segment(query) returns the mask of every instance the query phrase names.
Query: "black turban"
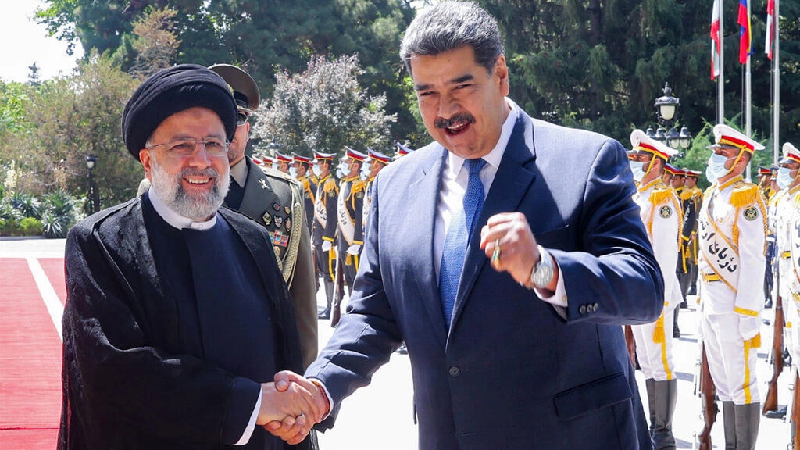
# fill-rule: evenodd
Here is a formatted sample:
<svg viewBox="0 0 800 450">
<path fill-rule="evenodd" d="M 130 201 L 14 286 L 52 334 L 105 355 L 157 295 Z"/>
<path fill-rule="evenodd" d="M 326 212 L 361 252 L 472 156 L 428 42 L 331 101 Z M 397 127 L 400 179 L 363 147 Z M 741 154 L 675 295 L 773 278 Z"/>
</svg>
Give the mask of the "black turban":
<svg viewBox="0 0 800 450">
<path fill-rule="evenodd" d="M 183 64 L 161 70 L 148 78 L 136 89 L 124 108 L 122 119 L 122 131 L 124 141 L 129 152 L 139 161 L 139 151 L 144 148 L 147 140 L 155 130 L 166 118 L 178 112 L 194 107 L 205 107 L 215 112 L 222 121 L 229 141 L 233 139 L 236 129 L 236 105 L 229 87 L 219 75 L 203 66 L 192 64 Z"/>
</svg>

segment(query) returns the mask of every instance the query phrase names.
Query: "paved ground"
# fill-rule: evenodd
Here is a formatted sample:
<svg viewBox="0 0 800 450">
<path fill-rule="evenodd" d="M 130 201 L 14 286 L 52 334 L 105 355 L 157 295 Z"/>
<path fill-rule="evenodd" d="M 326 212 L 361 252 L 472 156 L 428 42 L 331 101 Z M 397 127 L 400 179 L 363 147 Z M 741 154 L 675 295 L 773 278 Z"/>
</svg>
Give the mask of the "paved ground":
<svg viewBox="0 0 800 450">
<path fill-rule="evenodd" d="M 358 391 L 343 402 L 342 409 L 335 428 L 319 436 L 324 450 L 411 449 L 416 448 L 417 428 L 412 419 L 412 389 L 408 356 L 394 354 L 389 363 L 376 372 L 371 385 Z M 679 321 L 683 336 L 675 342 L 679 394 L 674 428 L 679 448 L 692 448 L 695 433 L 702 428 L 699 399 L 693 395 L 693 381 L 697 352 L 697 337 L 696 326 L 699 313 L 693 309 L 682 310 Z M 50 258 L 63 256 L 65 240 L 25 240 L 0 238 L 0 270 L 2 270 L 2 258 L 17 257 Z M 788 424 L 780 420 L 762 418 L 757 450 L 783 450 L 788 442 Z M 766 383 L 771 375 L 771 369 L 766 362 L 768 347 L 764 346 L 759 353 L 758 377 L 762 388 L 762 397 L 766 392 Z M 784 406 L 789 399 L 788 380 L 790 373 L 787 369 L 779 380 L 779 403 Z M 724 448 L 722 433 L 722 418 L 720 414 L 712 434 L 714 448 Z M 324 346 L 333 331 L 328 320 L 321 320 L 320 324 L 320 345 Z M 762 330 L 763 342 L 768 345 L 771 341 L 771 329 L 766 326 Z M 639 386 L 644 386 L 641 374 L 637 372 Z M 764 318 L 771 318 L 773 312 L 769 310 L 764 313 Z M 321 308 L 325 300 L 319 295 L 318 302 Z M 2 301 L 14 301 L 5 297 Z"/>
</svg>

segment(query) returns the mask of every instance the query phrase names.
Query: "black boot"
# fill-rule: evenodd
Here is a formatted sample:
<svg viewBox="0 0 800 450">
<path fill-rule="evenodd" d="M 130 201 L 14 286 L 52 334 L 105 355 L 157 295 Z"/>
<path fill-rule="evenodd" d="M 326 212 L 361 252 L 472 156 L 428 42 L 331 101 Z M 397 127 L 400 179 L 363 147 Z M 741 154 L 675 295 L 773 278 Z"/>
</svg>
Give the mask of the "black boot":
<svg viewBox="0 0 800 450">
<path fill-rule="evenodd" d="M 672 333 L 674 338 L 680 338 L 681 334 L 678 324 L 678 317 L 680 309 L 681 308 L 675 308 L 673 311 L 673 333 Z"/>
<path fill-rule="evenodd" d="M 646 388 L 648 405 L 649 421 L 649 434 L 652 440 L 654 430 L 655 422 L 655 385 L 656 381 L 653 379 L 645 379 Z"/>
<path fill-rule="evenodd" d="M 753 403 L 744 405 L 735 405 L 736 450 L 754 450 L 759 429 L 761 408 L 761 403 Z"/>
<path fill-rule="evenodd" d="M 736 450 L 736 423 L 734 403 L 731 401 L 723 402 L 723 421 L 725 444 L 725 450 Z"/>
<path fill-rule="evenodd" d="M 330 319 L 331 309 L 332 302 L 334 293 L 334 286 L 333 281 L 326 279 L 325 278 L 324 283 L 326 295 L 326 300 L 327 304 L 325 310 L 318 314 L 318 319 Z"/>
<path fill-rule="evenodd" d="M 676 450 L 676 444 L 672 429 L 673 416 L 677 398 L 677 380 L 673 380 L 655 381 L 654 385 L 655 399 L 655 420 L 653 430 L 653 438 L 654 450 Z"/>
</svg>

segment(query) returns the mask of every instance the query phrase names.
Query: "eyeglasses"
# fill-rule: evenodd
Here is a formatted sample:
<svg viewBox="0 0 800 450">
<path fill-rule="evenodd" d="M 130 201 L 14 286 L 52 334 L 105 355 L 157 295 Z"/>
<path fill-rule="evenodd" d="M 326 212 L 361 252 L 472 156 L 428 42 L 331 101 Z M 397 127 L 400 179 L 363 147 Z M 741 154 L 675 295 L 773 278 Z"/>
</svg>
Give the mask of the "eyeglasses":
<svg viewBox="0 0 800 450">
<path fill-rule="evenodd" d="M 228 142 L 218 138 L 211 137 L 199 139 L 188 138 L 175 140 L 162 144 L 155 144 L 146 148 L 151 149 L 157 147 L 166 147 L 166 151 L 168 155 L 178 157 L 188 157 L 195 153 L 198 144 L 202 144 L 206 152 L 211 156 L 227 156 L 228 150 Z"/>
<path fill-rule="evenodd" d="M 248 114 L 246 112 L 242 111 L 237 111 L 237 116 L 236 114 L 237 120 L 237 128 L 238 126 L 242 126 L 247 122 L 248 118 Z"/>
</svg>

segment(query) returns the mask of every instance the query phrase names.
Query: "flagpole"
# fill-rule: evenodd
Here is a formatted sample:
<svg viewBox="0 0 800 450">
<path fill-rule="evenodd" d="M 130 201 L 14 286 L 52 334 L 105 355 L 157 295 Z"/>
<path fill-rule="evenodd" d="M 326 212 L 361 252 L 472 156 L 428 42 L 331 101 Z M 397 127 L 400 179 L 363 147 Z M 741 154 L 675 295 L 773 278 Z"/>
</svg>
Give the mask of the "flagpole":
<svg viewBox="0 0 800 450">
<path fill-rule="evenodd" d="M 779 133 L 780 113 L 780 90 L 779 37 L 780 20 L 779 9 L 779 0 L 774 0 L 774 4 L 773 27 L 774 31 L 773 36 L 773 101 L 773 156 L 774 164 L 778 164 L 780 143 Z"/>
<path fill-rule="evenodd" d="M 749 39 L 749 47 L 746 61 L 745 74 L 745 133 L 747 137 L 752 137 L 752 100 L 751 77 L 751 66 L 752 40 L 752 36 Z M 748 22 L 750 21 L 751 13 L 752 0 L 747 2 L 747 10 Z M 748 164 L 746 170 L 746 177 L 749 181 L 751 178 L 751 160 Z M 752 32 L 749 25 L 748 27 L 748 33 Z"/>
<path fill-rule="evenodd" d="M 719 33 L 719 76 L 717 77 L 718 87 L 718 123 L 724 124 L 724 69 L 724 58 L 723 43 L 724 39 L 723 26 L 724 23 L 723 18 L 723 8 L 722 6 L 723 2 L 717 2 L 718 8 L 720 28 Z"/>
</svg>

